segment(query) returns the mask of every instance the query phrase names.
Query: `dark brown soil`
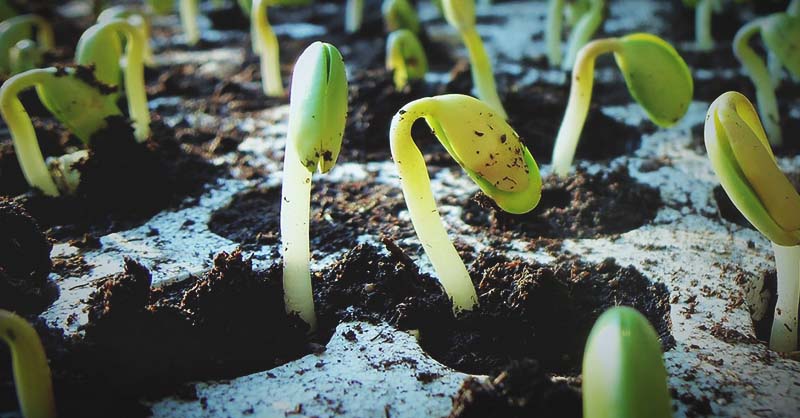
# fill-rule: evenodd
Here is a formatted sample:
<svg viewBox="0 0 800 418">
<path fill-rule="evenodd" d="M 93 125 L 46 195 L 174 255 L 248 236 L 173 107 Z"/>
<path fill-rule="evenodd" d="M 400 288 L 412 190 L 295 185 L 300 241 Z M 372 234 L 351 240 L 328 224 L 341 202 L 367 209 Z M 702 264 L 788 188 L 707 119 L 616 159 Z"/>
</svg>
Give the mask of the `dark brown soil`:
<svg viewBox="0 0 800 418">
<path fill-rule="evenodd" d="M 20 313 L 41 313 L 55 298 L 58 292 L 47 279 L 51 269 L 50 253 L 52 246 L 39 227 L 36 221 L 23 207 L 5 197 L 0 197 L 0 258 L 0 308 Z"/>
<path fill-rule="evenodd" d="M 658 190 L 642 184 L 631 178 L 625 166 L 618 166 L 610 171 L 601 171 L 595 174 L 589 174 L 582 169 L 564 178 L 553 176 L 546 177 L 543 182 L 542 198 L 538 206 L 528 214 L 516 215 L 507 213 L 498 208 L 492 200 L 479 191 L 468 203 L 463 214 L 464 221 L 477 227 L 488 228 L 493 233 L 503 234 L 507 233 L 527 238 L 592 238 L 600 236 L 623 233 L 645 225 L 654 219 L 662 203 Z"/>
</svg>

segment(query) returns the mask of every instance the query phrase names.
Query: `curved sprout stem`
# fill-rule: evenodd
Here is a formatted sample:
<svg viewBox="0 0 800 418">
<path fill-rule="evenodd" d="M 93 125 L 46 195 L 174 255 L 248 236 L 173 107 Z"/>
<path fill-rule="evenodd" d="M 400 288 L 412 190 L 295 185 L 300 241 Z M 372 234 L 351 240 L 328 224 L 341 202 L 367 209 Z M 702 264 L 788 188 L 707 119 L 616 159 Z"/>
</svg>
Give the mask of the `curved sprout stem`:
<svg viewBox="0 0 800 418">
<path fill-rule="evenodd" d="M 198 24 L 198 0 L 179 0 L 179 12 L 181 24 L 183 28 L 186 41 L 188 45 L 196 45 L 200 38 L 200 34 Z"/>
<path fill-rule="evenodd" d="M 790 352 L 798 349 L 798 303 L 800 303 L 800 245 L 788 247 L 772 243 L 775 257 L 777 273 L 777 302 L 771 331 L 770 344 L 770 349 L 781 352 Z"/>
<path fill-rule="evenodd" d="M 711 50 L 714 46 L 714 42 L 711 31 L 711 21 L 714 3 L 715 0 L 699 0 L 695 9 L 695 20 L 696 46 L 698 50 L 705 51 Z"/>
<path fill-rule="evenodd" d="M 15 151 L 22 171 L 29 185 L 40 189 L 45 194 L 49 196 L 59 196 L 59 191 L 49 172 L 38 143 L 37 137 L 30 118 L 18 97 L 19 93 L 23 90 L 34 86 L 54 77 L 56 71 L 55 67 L 45 69 L 35 69 L 9 78 L 0 88 L 0 112 L 7 125 L 12 137 Z"/>
<path fill-rule="evenodd" d="M 269 97 L 283 97 L 285 93 L 281 77 L 280 69 L 279 46 L 278 40 L 268 21 L 267 7 L 271 0 L 254 0 L 251 11 L 251 23 L 255 37 L 254 52 L 260 55 L 260 67 L 262 79 L 262 87 L 265 94 Z"/>
<path fill-rule="evenodd" d="M 561 37 L 563 17 L 564 0 L 549 0 L 545 37 L 546 37 L 547 53 L 549 64 L 552 66 L 559 66 L 562 60 L 561 43 Z"/>
<path fill-rule="evenodd" d="M 287 313 L 297 313 L 300 318 L 309 324 L 311 332 L 316 329 L 316 319 L 311 282 L 309 261 L 310 253 L 309 235 L 310 201 L 312 173 L 302 164 L 292 140 L 287 138 L 283 172 L 280 225 L 283 256 L 283 275 L 284 297 Z"/>
<path fill-rule="evenodd" d="M 473 25 L 461 33 L 464 42 L 468 51 L 471 64 L 472 76 L 472 80 L 479 98 L 496 110 L 503 119 L 509 119 L 499 97 L 495 83 L 491 62 L 487 54 L 479 34 Z"/>
<path fill-rule="evenodd" d="M 421 99 L 407 105 L 402 109 L 406 112 L 396 114 L 391 122 L 390 133 L 391 151 L 400 176 L 403 193 L 415 230 L 447 294 L 452 299 L 454 311 L 471 310 L 478 304 L 477 295 L 467 269 L 448 236 L 441 219 L 432 193 L 430 180 L 423 156 L 411 136 L 412 125 L 417 119 L 425 117 L 430 126 L 428 106 L 430 99 Z"/>
<path fill-rule="evenodd" d="M 587 44 L 578 54 L 572 73 L 572 83 L 566 111 L 557 136 L 553 152 L 552 163 L 552 171 L 559 176 L 564 176 L 568 173 L 573 161 L 577 145 L 589 110 L 592 94 L 595 61 L 598 56 L 605 53 L 613 52 L 619 48 L 619 41 L 615 38 L 607 38 L 593 41 Z"/>
<path fill-rule="evenodd" d="M 28 418 L 56 418 L 56 411 L 50 369 L 42 344 L 36 331 L 22 318 L 8 311 L 0 310 L 0 339 L 4 340 L 10 348 L 15 385 L 17 394 L 23 417 Z"/>
<path fill-rule="evenodd" d="M 755 86 L 758 109 L 764 127 L 771 145 L 776 146 L 782 145 L 782 138 L 777 100 L 769 70 L 764 61 L 749 45 L 749 41 L 753 36 L 761 31 L 762 19 L 756 19 L 742 27 L 737 33 L 733 42 L 734 53 L 744 67 Z"/>
<path fill-rule="evenodd" d="M 364 0 L 347 0 L 345 15 L 345 28 L 348 33 L 354 33 L 360 30 L 363 19 Z"/>
<path fill-rule="evenodd" d="M 593 0 L 590 5 L 590 9 L 583 15 L 573 29 L 568 41 L 566 56 L 562 64 L 562 69 L 567 70 L 572 68 L 579 52 L 591 39 L 601 24 L 603 19 L 604 0 Z"/>
</svg>

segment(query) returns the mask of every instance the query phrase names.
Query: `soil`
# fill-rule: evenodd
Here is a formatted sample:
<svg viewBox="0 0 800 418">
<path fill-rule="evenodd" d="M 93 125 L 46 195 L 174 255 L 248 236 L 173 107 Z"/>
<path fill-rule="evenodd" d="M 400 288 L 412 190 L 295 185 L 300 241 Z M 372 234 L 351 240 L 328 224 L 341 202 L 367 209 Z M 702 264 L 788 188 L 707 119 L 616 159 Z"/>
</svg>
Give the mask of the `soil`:
<svg viewBox="0 0 800 418">
<path fill-rule="evenodd" d="M 515 215 L 504 212 L 489 198 L 481 192 L 476 193 L 466 205 L 462 217 L 468 224 L 481 228 L 488 228 L 492 236 L 508 234 L 531 239 L 542 238 L 591 238 L 622 233 L 641 227 L 654 219 L 662 203 L 658 190 L 642 184 L 631 178 L 625 166 L 618 166 L 608 171 L 602 171 L 591 175 L 581 168 L 566 177 L 549 176 L 543 179 L 542 197 L 538 206 L 527 214 Z"/>
</svg>

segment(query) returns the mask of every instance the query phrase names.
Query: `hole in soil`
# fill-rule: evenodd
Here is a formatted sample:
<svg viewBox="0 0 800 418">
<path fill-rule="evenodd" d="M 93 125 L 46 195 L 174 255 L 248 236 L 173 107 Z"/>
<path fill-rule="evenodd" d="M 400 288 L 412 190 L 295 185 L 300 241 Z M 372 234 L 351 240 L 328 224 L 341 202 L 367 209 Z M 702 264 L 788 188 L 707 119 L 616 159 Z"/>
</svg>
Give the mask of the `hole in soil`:
<svg viewBox="0 0 800 418">
<path fill-rule="evenodd" d="M 622 233 L 641 227 L 654 219 L 662 203 L 658 190 L 638 182 L 630 176 L 625 166 L 618 166 L 612 170 L 590 174 L 580 169 L 565 178 L 550 176 L 543 179 L 542 199 L 537 207 L 527 214 L 514 215 L 501 211 L 485 194 L 477 193 L 466 205 L 462 217 L 466 223 L 479 227 L 486 227 L 493 233 L 508 233 L 528 238 L 587 238 Z"/>
</svg>

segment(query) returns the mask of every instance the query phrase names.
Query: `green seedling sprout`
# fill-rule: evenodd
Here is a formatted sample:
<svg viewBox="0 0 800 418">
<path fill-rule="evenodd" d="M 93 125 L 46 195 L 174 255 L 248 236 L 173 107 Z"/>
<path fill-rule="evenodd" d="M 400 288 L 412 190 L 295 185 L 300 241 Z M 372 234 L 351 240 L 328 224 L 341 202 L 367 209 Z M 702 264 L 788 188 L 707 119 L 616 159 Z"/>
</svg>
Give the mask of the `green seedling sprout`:
<svg viewBox="0 0 800 418">
<path fill-rule="evenodd" d="M 620 306 L 609 309 L 600 316 L 591 331 L 584 351 L 582 377 L 583 417 L 588 418 L 672 418 L 671 398 L 667 384 L 668 376 L 662 358 L 661 346 L 656 332 L 646 318 L 634 308 Z"/>
<path fill-rule="evenodd" d="M 48 50 L 54 48 L 54 38 L 52 26 L 47 20 L 37 15 L 28 14 L 13 17 L 0 23 L 0 75 L 12 75 L 12 63 L 10 59 L 10 51 L 18 42 L 27 39 L 33 39 L 34 30 L 36 33 L 36 40 L 37 44 L 41 50 Z"/>
<path fill-rule="evenodd" d="M 413 32 L 407 29 L 401 29 L 390 34 L 387 41 L 386 62 L 386 68 L 392 72 L 396 90 L 403 90 L 408 84 L 409 80 L 419 80 L 423 79 L 428 70 L 428 64 L 424 49 L 419 40 Z"/>
<path fill-rule="evenodd" d="M 37 43 L 29 39 L 25 39 L 20 41 L 13 47 L 9 50 L 9 56 L 11 67 L 11 74 L 16 74 L 35 68 L 37 68 L 42 61 L 43 52 Z"/>
<path fill-rule="evenodd" d="M 386 30 L 390 32 L 396 31 L 402 29 L 408 29 L 415 33 L 420 33 L 420 27 L 419 18 L 413 5 L 407 0 L 384 0 L 382 4 L 382 14 L 384 19 Z"/>
<path fill-rule="evenodd" d="M 561 50 L 561 37 L 564 8 L 564 0 L 549 0 L 546 24 L 545 41 L 547 48 L 547 55 L 550 65 L 557 66 L 561 64 L 562 55 Z"/>
<path fill-rule="evenodd" d="M 149 16 L 138 8 L 127 6 L 115 6 L 105 9 L 98 17 L 97 22 L 100 23 L 110 21 L 114 19 L 128 19 L 129 23 L 139 28 L 144 42 L 144 63 L 149 66 L 154 65 L 154 60 L 150 40 L 151 26 Z"/>
<path fill-rule="evenodd" d="M 283 255 L 283 283 L 287 313 L 295 313 L 310 326 L 311 331 L 316 328 L 316 320 L 311 283 L 309 260 L 309 229 L 311 181 L 313 172 L 327 173 L 334 165 L 340 152 L 347 112 L 348 87 L 343 59 L 338 50 L 332 45 L 316 41 L 303 52 L 296 63 L 291 85 L 289 122 L 284 162 L 281 207 L 281 235 Z"/>
<path fill-rule="evenodd" d="M 497 114 L 504 119 L 509 119 L 499 97 L 495 83 L 491 62 L 486 52 L 482 41 L 476 29 L 475 0 L 442 0 L 445 18 L 450 25 L 457 29 L 460 33 L 469 55 L 471 66 L 472 81 L 477 92 L 477 97 L 491 106 Z"/>
<path fill-rule="evenodd" d="M 189 45 L 196 45 L 200 39 L 200 33 L 198 24 L 199 12 L 198 0 L 179 0 L 178 6 L 181 24 L 183 29 L 186 42 Z"/>
<path fill-rule="evenodd" d="M 588 0 L 588 6 L 585 12 L 583 12 L 572 30 L 567 43 L 567 53 L 561 67 L 565 70 L 568 70 L 572 68 L 579 52 L 592 38 L 595 33 L 602 23 L 605 5 L 605 0 Z"/>
<path fill-rule="evenodd" d="M 393 118 L 390 129 L 391 151 L 400 176 L 403 193 L 415 230 L 447 294 L 452 299 L 454 311 L 471 310 L 478 304 L 476 292 L 465 266 L 449 238 L 439 215 L 431 189 L 431 185 L 424 159 L 412 138 L 411 129 L 416 120 L 423 117 L 441 144 L 479 187 L 505 211 L 516 214 L 530 212 L 538 203 L 541 196 L 541 180 L 537 164 L 517 134 L 490 105 L 469 96 L 452 94 L 420 99 L 407 104 Z"/>
<path fill-rule="evenodd" d="M 345 14 L 345 30 L 349 33 L 354 33 L 359 31 L 361 27 L 363 19 L 364 0 L 347 0 Z"/>
<path fill-rule="evenodd" d="M 598 39 L 587 44 L 579 53 L 572 72 L 572 83 L 566 111 L 555 142 L 552 161 L 554 174 L 565 177 L 571 167 L 575 152 L 588 112 L 592 94 L 595 59 L 602 54 L 613 52 L 617 64 L 624 76 L 628 90 L 637 103 L 643 108 L 649 119 L 659 126 L 668 127 L 678 122 L 686 112 L 691 101 L 693 93 L 693 81 L 688 66 L 672 46 L 660 38 L 651 34 L 637 33 L 618 38 Z"/>
<path fill-rule="evenodd" d="M 22 318 L 11 312 L 4 310 L 0 310 L 0 338 L 8 345 L 12 360 L 12 367 L 18 400 L 23 418 L 56 418 L 56 411 L 50 370 L 43 346 L 35 329 Z"/>
<path fill-rule="evenodd" d="M 134 24 L 138 21 L 139 25 L 134 25 L 130 19 L 114 19 L 95 24 L 83 33 L 77 45 L 75 61 L 80 65 L 93 66 L 96 78 L 101 82 L 110 85 L 118 85 L 123 73 L 125 90 L 130 116 L 134 123 L 134 130 L 135 138 L 140 142 L 146 141 L 150 134 L 150 117 L 144 80 L 144 51 L 146 40 L 142 35 L 143 19 L 133 19 Z M 125 48 L 125 56 L 126 64 L 123 72 L 120 63 L 122 55 L 120 40 L 121 36 L 126 39 Z"/>
<path fill-rule="evenodd" d="M 798 308 L 800 301 L 800 196 L 778 166 L 756 111 L 746 97 L 736 92 L 726 92 L 710 105 L 705 124 L 705 144 L 714 170 L 723 188 L 734 204 L 750 223 L 773 243 L 776 264 L 778 285 L 778 297 L 770 341 L 770 348 L 777 351 L 786 352 L 797 350 Z"/>
<path fill-rule="evenodd" d="M 696 48 L 701 51 L 710 51 L 714 46 L 714 41 L 712 35 L 711 27 L 712 15 L 714 11 L 720 11 L 721 5 L 720 0 L 683 0 L 684 4 L 695 9 L 695 38 Z"/>
<path fill-rule="evenodd" d="M 11 77 L 0 88 L 0 113 L 5 121 L 11 134 L 16 155 L 23 173 L 29 185 L 39 189 L 48 196 L 59 196 L 61 192 L 70 193 L 77 188 L 77 173 L 70 168 L 77 156 L 63 156 L 53 167 L 62 174 L 52 176 L 43 158 L 31 120 L 18 97 L 19 93 L 28 88 L 35 87 L 42 103 L 79 138 L 86 144 L 94 133 L 106 126 L 105 119 L 110 116 L 121 115 L 112 95 L 105 94 L 74 75 L 74 69 L 59 70 L 55 68 L 29 70 Z M 55 181 L 54 177 L 63 181 Z"/>
<path fill-rule="evenodd" d="M 762 122 L 772 145 L 777 146 L 782 145 L 782 135 L 780 125 L 780 119 L 774 83 L 770 71 L 764 61 L 748 43 L 754 36 L 760 33 L 768 52 L 773 55 L 775 60 L 781 63 L 794 77 L 800 77 L 800 15 L 793 15 L 789 13 L 777 13 L 766 17 L 756 19 L 745 25 L 739 30 L 734 38 L 733 45 L 735 55 L 742 64 L 755 86 L 758 106 L 762 118 Z"/>
</svg>

